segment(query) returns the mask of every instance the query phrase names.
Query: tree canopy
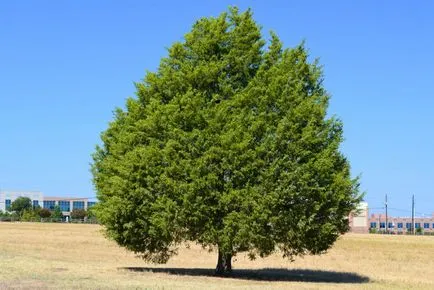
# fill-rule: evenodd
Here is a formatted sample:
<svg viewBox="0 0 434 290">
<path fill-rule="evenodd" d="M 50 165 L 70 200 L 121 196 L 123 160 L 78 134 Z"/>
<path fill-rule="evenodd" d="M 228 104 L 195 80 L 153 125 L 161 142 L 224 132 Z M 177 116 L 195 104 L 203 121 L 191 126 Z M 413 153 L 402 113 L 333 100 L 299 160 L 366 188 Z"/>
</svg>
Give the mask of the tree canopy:
<svg viewBox="0 0 434 290">
<path fill-rule="evenodd" d="M 95 209 L 99 221 L 103 223 L 110 238 L 148 261 L 165 262 L 176 253 L 177 246 L 186 241 L 196 242 L 206 248 L 218 250 L 217 273 L 231 271 L 231 257 L 239 252 L 247 252 L 251 258 L 267 256 L 277 250 L 290 259 L 298 255 L 324 253 L 349 226 L 347 217 L 360 200 L 357 179 L 351 179 L 349 162 L 339 150 L 343 137 L 343 124 L 338 118 L 326 116 L 330 96 L 324 88 L 322 69 L 317 60 L 311 61 L 303 43 L 291 49 L 285 49 L 276 34 L 272 32 L 270 41 L 265 41 L 251 11 L 239 12 L 237 8 L 231 8 L 217 17 L 203 18 L 197 21 L 181 42 L 174 43 L 168 50 L 168 56 L 162 59 L 157 72 L 148 72 L 142 82 L 136 83 L 137 97 L 127 99 L 125 109 L 117 109 L 113 120 L 102 134 L 102 146 L 97 146 L 92 167 L 93 179 L 99 201 Z"/>
<path fill-rule="evenodd" d="M 20 216 L 22 215 L 24 211 L 33 209 L 32 208 L 32 203 L 30 198 L 21 196 L 17 198 L 11 203 L 11 207 L 10 209 L 15 212 Z"/>
</svg>

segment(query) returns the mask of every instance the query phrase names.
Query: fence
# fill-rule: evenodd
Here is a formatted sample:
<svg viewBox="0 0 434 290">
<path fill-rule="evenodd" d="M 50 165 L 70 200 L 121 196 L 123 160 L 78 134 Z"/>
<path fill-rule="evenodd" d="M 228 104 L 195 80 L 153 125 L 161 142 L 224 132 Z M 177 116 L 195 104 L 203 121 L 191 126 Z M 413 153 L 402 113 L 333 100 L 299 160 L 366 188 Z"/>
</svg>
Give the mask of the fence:
<svg viewBox="0 0 434 290">
<path fill-rule="evenodd" d="M 24 220 L 19 217 L 15 216 L 0 216 L 0 222 L 30 222 L 51 223 L 68 223 L 95 224 L 99 224 L 97 220 L 94 218 L 76 219 L 54 218 L 34 218 L 26 219 Z"/>
</svg>

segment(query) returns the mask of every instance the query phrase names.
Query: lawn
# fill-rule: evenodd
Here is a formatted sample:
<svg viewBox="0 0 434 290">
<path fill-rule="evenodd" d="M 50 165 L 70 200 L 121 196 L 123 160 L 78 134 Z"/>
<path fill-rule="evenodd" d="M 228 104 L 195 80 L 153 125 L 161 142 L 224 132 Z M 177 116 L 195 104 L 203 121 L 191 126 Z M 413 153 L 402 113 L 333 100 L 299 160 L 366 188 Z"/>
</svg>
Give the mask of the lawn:
<svg viewBox="0 0 434 290">
<path fill-rule="evenodd" d="M 434 289 L 434 236 L 392 236 L 348 234 L 342 237 L 328 253 L 322 256 L 307 256 L 292 263 L 283 259 L 277 254 L 267 258 L 251 261 L 243 254 L 239 254 L 234 261 L 234 278 L 220 278 L 212 276 L 216 261 L 216 253 L 209 253 L 193 243 L 189 248 L 181 247 L 178 254 L 165 265 L 148 264 L 104 238 L 99 225 L 20 223 L 0 223 L 0 289 L 129 289 L 328 289 L 340 288 L 349 289 Z"/>
</svg>

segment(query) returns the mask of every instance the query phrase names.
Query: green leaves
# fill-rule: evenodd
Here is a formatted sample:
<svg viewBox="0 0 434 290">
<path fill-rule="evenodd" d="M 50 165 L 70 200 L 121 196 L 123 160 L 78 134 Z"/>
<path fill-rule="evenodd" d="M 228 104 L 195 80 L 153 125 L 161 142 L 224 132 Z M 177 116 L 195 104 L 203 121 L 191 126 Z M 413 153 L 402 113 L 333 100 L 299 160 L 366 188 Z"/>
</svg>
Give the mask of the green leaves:
<svg viewBox="0 0 434 290">
<path fill-rule="evenodd" d="M 166 262 L 176 251 L 176 246 L 184 240 L 195 241 L 205 247 L 218 247 L 220 252 L 229 256 L 241 251 L 248 251 L 251 258 L 267 256 L 279 247 L 288 258 L 309 253 L 318 254 L 327 250 L 341 233 L 348 229 L 347 216 L 359 201 L 358 181 L 351 179 L 348 160 L 338 151 L 343 138 L 342 122 L 335 118 L 327 118 L 328 95 L 322 84 L 322 71 L 317 61 L 311 62 L 304 44 L 285 50 L 276 34 L 272 33 L 268 49 L 264 49 L 264 41 L 250 11 L 239 13 L 238 9 L 232 7 L 229 12 L 214 18 L 205 18 L 197 21 L 183 42 L 177 42 L 171 47 L 167 58 L 163 58 L 157 73 L 147 73 L 143 82 L 136 84 L 137 99 L 128 98 L 125 110 L 117 109 L 113 120 L 102 136 L 103 145 L 95 150 L 92 169 L 95 186 L 100 203 L 94 208 L 98 218 L 106 227 L 107 235 L 121 245 L 149 261 Z"/>
</svg>

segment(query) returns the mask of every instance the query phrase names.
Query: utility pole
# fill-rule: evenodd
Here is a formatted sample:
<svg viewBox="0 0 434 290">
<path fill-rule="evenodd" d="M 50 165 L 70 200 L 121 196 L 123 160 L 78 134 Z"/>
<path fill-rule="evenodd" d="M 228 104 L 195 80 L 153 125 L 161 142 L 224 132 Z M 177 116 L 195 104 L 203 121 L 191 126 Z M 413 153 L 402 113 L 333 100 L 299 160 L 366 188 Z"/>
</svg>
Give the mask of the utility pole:
<svg viewBox="0 0 434 290">
<path fill-rule="evenodd" d="M 414 215 L 415 211 L 414 210 L 415 206 L 414 197 L 414 193 L 412 196 L 412 217 L 411 232 L 414 236 L 415 232 L 415 224 Z"/>
<path fill-rule="evenodd" d="M 385 216 L 386 222 L 386 233 L 388 233 L 388 210 L 387 197 L 387 193 L 385 196 L 385 212 L 386 218 Z"/>
</svg>

